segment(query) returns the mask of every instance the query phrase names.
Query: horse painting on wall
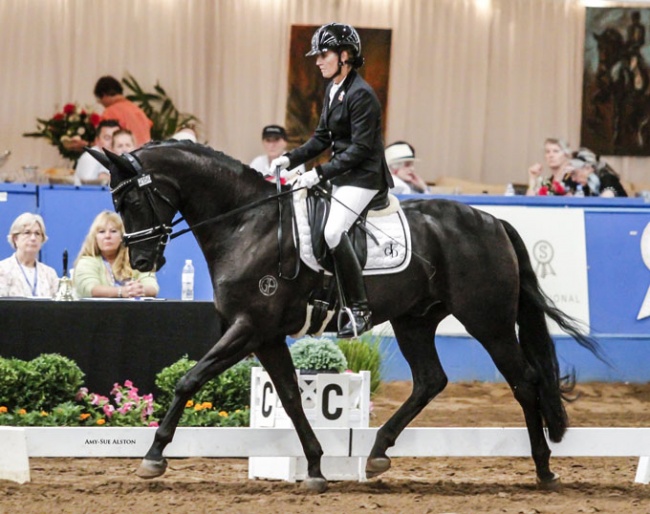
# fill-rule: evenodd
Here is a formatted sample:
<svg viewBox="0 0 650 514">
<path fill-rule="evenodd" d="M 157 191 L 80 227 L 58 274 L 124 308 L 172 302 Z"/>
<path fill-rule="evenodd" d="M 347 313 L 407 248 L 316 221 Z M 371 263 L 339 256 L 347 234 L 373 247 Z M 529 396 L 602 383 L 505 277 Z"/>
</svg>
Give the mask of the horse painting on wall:
<svg viewBox="0 0 650 514">
<path fill-rule="evenodd" d="M 581 144 L 592 149 L 597 153 L 609 155 L 650 156 L 650 35 L 648 31 L 650 24 L 650 9 L 614 8 L 587 8 L 586 13 L 586 27 L 584 53 Z"/>
<path fill-rule="evenodd" d="M 315 57 L 304 57 L 310 49 L 312 36 L 319 26 L 315 25 L 292 25 L 291 33 L 287 105 L 285 125 L 291 146 L 297 146 L 309 139 L 318 125 L 326 87 L 329 81 L 323 78 L 315 62 Z M 366 61 L 359 71 L 360 75 L 373 87 L 382 108 L 382 129 L 385 134 L 391 47 L 391 29 L 372 29 L 356 27 L 361 41 L 362 54 Z M 328 160 L 329 156 L 324 155 L 323 159 Z"/>
</svg>

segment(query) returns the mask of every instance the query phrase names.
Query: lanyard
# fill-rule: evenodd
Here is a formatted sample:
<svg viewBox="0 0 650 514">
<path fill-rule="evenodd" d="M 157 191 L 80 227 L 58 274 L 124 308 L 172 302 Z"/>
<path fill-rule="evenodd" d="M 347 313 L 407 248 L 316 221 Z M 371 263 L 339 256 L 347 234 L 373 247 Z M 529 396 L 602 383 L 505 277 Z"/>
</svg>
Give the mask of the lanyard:
<svg viewBox="0 0 650 514">
<path fill-rule="evenodd" d="M 113 285 L 121 286 L 125 284 L 121 281 L 117 280 L 113 272 L 111 264 L 102 256 L 102 259 L 109 275 L 111 280 L 112 280 Z"/>
<path fill-rule="evenodd" d="M 16 260 L 26 282 L 28 286 L 31 290 L 32 297 L 36 297 L 37 288 L 38 282 L 37 269 L 38 271 L 37 263 L 35 263 L 34 274 L 34 283 L 32 284 L 29 280 L 25 271 L 22 265 L 18 259 L 16 255 L 15 256 Z"/>
</svg>

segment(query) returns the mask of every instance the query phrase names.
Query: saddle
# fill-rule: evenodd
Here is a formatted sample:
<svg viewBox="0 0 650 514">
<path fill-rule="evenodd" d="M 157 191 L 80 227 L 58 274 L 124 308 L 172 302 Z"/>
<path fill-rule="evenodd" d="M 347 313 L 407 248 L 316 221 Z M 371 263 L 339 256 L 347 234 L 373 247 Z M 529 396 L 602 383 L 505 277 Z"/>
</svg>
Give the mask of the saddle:
<svg viewBox="0 0 650 514">
<path fill-rule="evenodd" d="M 333 264 L 324 236 L 324 231 L 331 207 L 330 193 L 332 189 L 326 189 L 326 195 L 318 189 L 309 189 L 306 201 L 307 217 L 311 232 L 311 242 L 315 259 L 323 268 L 331 273 L 333 269 Z M 361 267 L 365 267 L 367 260 L 367 235 L 374 240 L 375 244 L 380 244 L 366 225 L 366 218 L 369 211 L 386 209 L 390 204 L 387 190 L 375 196 L 363 212 L 361 212 L 359 218 L 349 230 L 348 234 Z"/>
<path fill-rule="evenodd" d="M 307 191 L 303 190 L 293 195 L 295 221 L 294 226 L 294 239 L 299 248 L 301 261 L 319 274 L 319 281 L 310 296 L 307 308 L 307 317 L 304 327 L 292 337 L 299 337 L 306 334 L 320 335 L 334 315 L 337 306 L 336 283 L 332 276 L 333 265 L 324 236 L 324 230 L 331 207 L 330 191 L 314 188 Z M 406 218 L 396 198 L 386 192 L 376 196 L 362 213 L 349 232 L 353 247 L 365 275 L 373 275 L 395 273 L 402 271 L 409 265 L 411 257 L 411 247 L 410 232 Z"/>
</svg>

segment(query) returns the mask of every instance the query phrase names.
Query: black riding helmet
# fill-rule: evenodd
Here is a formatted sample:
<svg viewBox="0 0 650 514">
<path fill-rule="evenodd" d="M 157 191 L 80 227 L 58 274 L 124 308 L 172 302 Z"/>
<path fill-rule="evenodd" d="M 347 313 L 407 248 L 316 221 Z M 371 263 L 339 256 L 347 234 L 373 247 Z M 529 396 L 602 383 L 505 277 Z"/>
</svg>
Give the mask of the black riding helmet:
<svg viewBox="0 0 650 514">
<path fill-rule="evenodd" d="M 358 33 L 351 25 L 338 23 L 330 23 L 320 27 L 313 35 L 311 41 L 311 49 L 305 56 L 314 56 L 329 50 L 334 50 L 340 55 L 342 50 L 347 50 L 353 55 L 346 63 L 351 65 L 355 68 L 361 67 L 364 61 L 361 52 L 361 42 Z"/>
</svg>

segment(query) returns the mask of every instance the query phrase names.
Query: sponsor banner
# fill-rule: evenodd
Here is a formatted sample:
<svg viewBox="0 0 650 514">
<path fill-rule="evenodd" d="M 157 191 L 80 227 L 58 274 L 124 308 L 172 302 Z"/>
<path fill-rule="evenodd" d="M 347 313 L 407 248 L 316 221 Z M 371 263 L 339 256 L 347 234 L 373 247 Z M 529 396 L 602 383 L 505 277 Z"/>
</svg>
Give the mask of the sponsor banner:
<svg viewBox="0 0 650 514">
<path fill-rule="evenodd" d="M 589 259 L 589 276 L 592 331 L 609 334 L 637 334 L 647 336 L 650 332 L 650 213 L 623 211 L 614 213 L 605 211 L 586 212 L 587 248 Z"/>
<path fill-rule="evenodd" d="M 587 272 L 587 260 L 584 213 L 584 209 L 536 208 L 508 206 L 479 205 L 475 207 L 507 221 L 519 232 L 529 252 L 532 264 L 541 286 L 544 291 L 562 311 L 588 326 L 589 322 L 589 294 Z M 440 324 L 437 333 L 443 335 L 456 335 L 467 334 L 463 326 L 454 318 L 449 317 Z M 560 334 L 563 332 L 553 323 L 549 323 L 551 334 Z"/>
</svg>

